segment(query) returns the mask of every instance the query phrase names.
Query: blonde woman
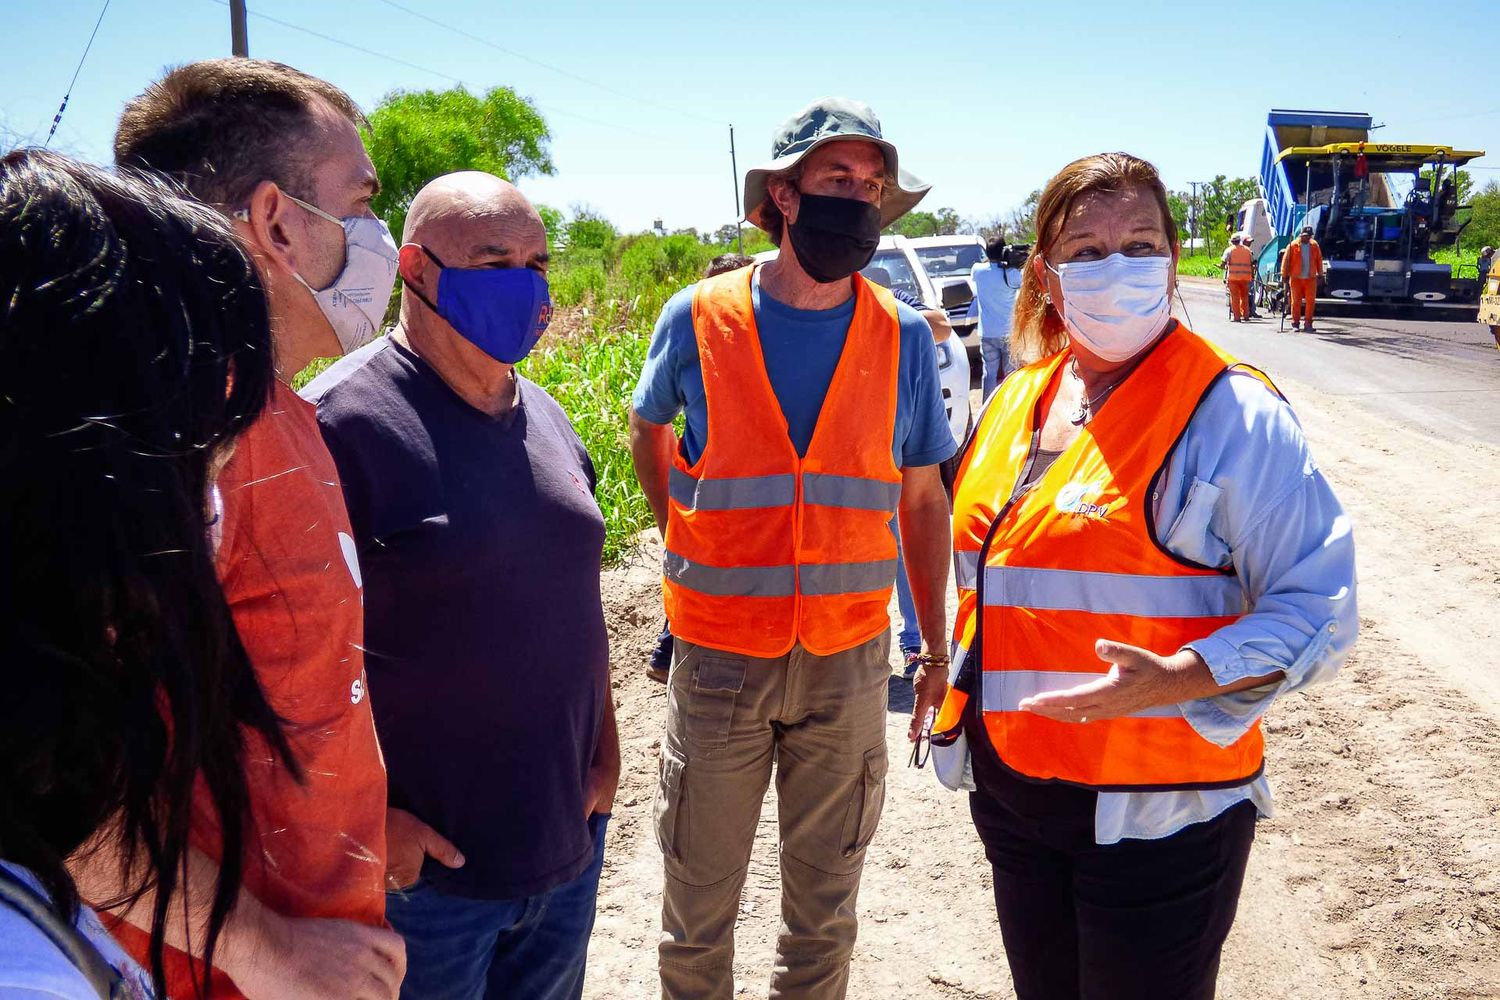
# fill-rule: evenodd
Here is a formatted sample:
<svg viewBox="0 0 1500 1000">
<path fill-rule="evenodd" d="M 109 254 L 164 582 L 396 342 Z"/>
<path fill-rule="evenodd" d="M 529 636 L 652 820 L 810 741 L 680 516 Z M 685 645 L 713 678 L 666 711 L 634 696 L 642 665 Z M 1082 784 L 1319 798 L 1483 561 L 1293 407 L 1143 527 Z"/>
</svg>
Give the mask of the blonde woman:
<svg viewBox="0 0 1500 1000">
<path fill-rule="evenodd" d="M 1038 235 L 1016 304 L 1011 349 L 1026 366 L 1006 379 L 987 406 L 963 459 L 956 488 L 954 534 L 960 595 L 954 683 L 933 732 L 938 747 L 966 742 L 972 756 L 971 811 L 994 871 L 995 904 L 1020 1000 L 1212 998 L 1220 951 L 1233 919 L 1257 817 L 1271 811 L 1258 721 L 1276 697 L 1333 674 L 1348 654 L 1357 628 L 1353 542 L 1347 517 L 1314 463 L 1291 408 L 1268 381 L 1188 330 L 1170 314 L 1179 244 L 1161 180 L 1151 163 L 1115 152 L 1070 163 L 1048 184 L 1038 205 Z"/>
</svg>

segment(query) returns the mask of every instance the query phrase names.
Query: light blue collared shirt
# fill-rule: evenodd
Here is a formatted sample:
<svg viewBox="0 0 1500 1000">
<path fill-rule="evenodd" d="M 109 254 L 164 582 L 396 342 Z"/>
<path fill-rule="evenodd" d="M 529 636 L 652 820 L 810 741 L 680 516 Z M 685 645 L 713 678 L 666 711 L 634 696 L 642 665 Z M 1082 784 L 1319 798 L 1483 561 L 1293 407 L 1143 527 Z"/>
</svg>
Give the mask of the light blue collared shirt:
<svg viewBox="0 0 1500 1000">
<path fill-rule="evenodd" d="M 1224 747 L 1241 737 L 1279 696 L 1332 677 L 1350 653 L 1358 630 L 1354 546 L 1350 520 L 1310 455 L 1303 432 L 1290 406 L 1251 375 L 1236 373 L 1216 384 L 1196 412 L 1154 492 L 1159 540 L 1173 554 L 1207 566 L 1232 567 L 1245 590 L 1248 612 L 1237 621 L 1190 645 L 1204 660 L 1220 686 L 1282 670 L 1283 680 L 1242 692 L 1180 704 L 1183 715 L 1202 737 Z M 1224 790 L 1099 793 L 1096 815 L 1096 842 L 1107 845 L 1123 839 L 1161 839 L 1250 798 L 1262 816 L 1272 816 L 1272 795 L 1265 775 L 1248 785 Z"/>
<path fill-rule="evenodd" d="M 967 316 L 977 321 L 981 339 L 1007 338 L 1010 334 L 1013 310 L 1021 279 L 1021 271 L 1011 268 L 1004 268 L 988 261 L 982 261 L 972 266 L 970 276 L 976 291 Z"/>
</svg>

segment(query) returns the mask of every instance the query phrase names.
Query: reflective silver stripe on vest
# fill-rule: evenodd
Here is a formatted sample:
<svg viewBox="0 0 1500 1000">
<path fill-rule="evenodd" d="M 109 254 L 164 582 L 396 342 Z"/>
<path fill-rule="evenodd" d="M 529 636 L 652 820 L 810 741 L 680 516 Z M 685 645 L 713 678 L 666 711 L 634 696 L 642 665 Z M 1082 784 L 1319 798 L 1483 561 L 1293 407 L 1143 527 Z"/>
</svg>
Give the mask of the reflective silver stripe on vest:
<svg viewBox="0 0 1500 1000">
<path fill-rule="evenodd" d="M 950 653 L 951 661 L 949 669 L 949 680 L 950 684 L 956 683 L 968 657 L 968 650 L 955 640 L 950 645 Z"/>
<path fill-rule="evenodd" d="M 988 712 L 1021 712 L 1019 705 L 1023 699 L 1044 693 L 1067 690 L 1106 677 L 1105 672 L 1099 674 L 1032 670 L 985 671 L 983 675 L 983 711 Z M 1181 716 L 1180 710 L 1175 704 L 1147 708 L 1131 714 L 1131 718 L 1168 718 Z"/>
<path fill-rule="evenodd" d="M 984 596 L 986 606 L 1020 607 L 1043 610 L 1070 610 L 1148 618 L 1175 617 L 1191 618 L 1236 616 L 1245 612 L 1245 599 L 1237 578 L 1223 575 L 1185 576 L 1152 576 L 1004 566 L 985 567 Z"/>
<path fill-rule="evenodd" d="M 792 505 L 795 499 L 795 477 L 791 474 L 750 477 L 697 479 L 673 466 L 669 476 L 669 495 L 681 506 L 696 510 L 732 510 L 766 508 Z"/>
<path fill-rule="evenodd" d="M 876 591 L 889 588 L 894 584 L 897 565 L 897 559 L 870 562 L 825 564 L 807 564 L 800 567 L 801 592 L 806 596 L 828 596 Z"/>
<path fill-rule="evenodd" d="M 976 586 L 979 557 L 979 551 L 960 550 L 955 552 L 954 562 L 956 586 L 960 589 L 974 590 Z"/>
<path fill-rule="evenodd" d="M 745 567 L 719 567 L 691 561 L 669 550 L 665 555 L 663 573 L 669 581 L 698 592 L 714 596 L 790 597 L 796 593 L 796 574 L 793 566 Z"/>
<path fill-rule="evenodd" d="M 808 504 L 894 513 L 898 509 L 901 484 L 857 477 L 830 474 L 806 473 L 803 478 L 804 502 Z"/>
</svg>

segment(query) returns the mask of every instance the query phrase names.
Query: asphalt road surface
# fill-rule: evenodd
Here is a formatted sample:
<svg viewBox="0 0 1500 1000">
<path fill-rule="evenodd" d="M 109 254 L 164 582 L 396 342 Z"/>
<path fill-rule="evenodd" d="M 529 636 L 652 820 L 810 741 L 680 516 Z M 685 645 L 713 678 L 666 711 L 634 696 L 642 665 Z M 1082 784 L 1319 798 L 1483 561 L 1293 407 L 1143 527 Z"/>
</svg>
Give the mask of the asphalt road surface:
<svg viewBox="0 0 1500 1000">
<path fill-rule="evenodd" d="M 1230 323 L 1222 283 L 1185 279 L 1181 283 L 1182 298 L 1173 311 L 1195 331 L 1275 378 L 1288 379 L 1338 397 L 1350 398 L 1386 416 L 1449 438 L 1473 438 L 1492 443 L 1500 442 L 1500 354 L 1487 327 L 1475 322 L 1454 322 L 1435 315 L 1381 316 L 1319 301 L 1314 334 L 1279 330 L 1279 317 L 1273 316 L 1245 324 Z"/>
</svg>

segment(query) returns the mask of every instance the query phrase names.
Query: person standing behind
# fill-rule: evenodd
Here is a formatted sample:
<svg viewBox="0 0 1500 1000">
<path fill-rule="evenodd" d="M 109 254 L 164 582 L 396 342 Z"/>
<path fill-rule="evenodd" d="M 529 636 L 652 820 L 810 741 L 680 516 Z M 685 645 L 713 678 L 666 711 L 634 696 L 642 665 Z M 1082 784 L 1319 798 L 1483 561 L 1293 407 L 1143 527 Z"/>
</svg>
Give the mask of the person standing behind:
<svg viewBox="0 0 1500 1000">
<path fill-rule="evenodd" d="M 1307 332 L 1315 332 L 1312 325 L 1318 281 L 1323 271 L 1324 263 L 1320 247 L 1313 238 L 1313 229 L 1309 226 L 1304 226 L 1297 240 L 1288 245 L 1284 253 L 1281 271 L 1283 278 L 1289 286 L 1292 329 L 1296 330 L 1304 326 Z"/>
<path fill-rule="evenodd" d="M 368 663 L 379 697 L 374 708 L 390 772 L 391 823 L 389 920 L 407 941 L 408 973 L 401 994 L 414 1000 L 481 997 L 558 1000 L 580 997 L 609 814 L 620 771 L 600 580 L 605 521 L 594 499 L 595 470 L 565 413 L 541 387 L 516 373 L 549 320 L 547 233 L 535 209 L 513 186 L 486 173 L 459 172 L 431 181 L 410 203 L 401 250 L 401 320 L 393 334 L 339 362 L 306 386 L 342 478 L 366 579 Z"/>
<path fill-rule="evenodd" d="M 1233 322 L 1247 322 L 1249 317 L 1249 296 L 1254 264 L 1251 252 L 1244 244 L 1244 238 L 1238 234 L 1232 237 L 1221 260 L 1226 273 Z"/>
<path fill-rule="evenodd" d="M 230 216 L 261 270 L 272 314 L 274 378 L 269 406 L 242 438 L 219 479 L 226 509 L 217 566 L 245 650 L 305 772 L 301 782 L 252 742 L 247 777 L 255 836 L 246 839 L 245 894 L 265 912 L 255 920 L 233 919 L 227 926 L 225 958 L 209 987 L 209 996 L 348 997 L 352 984 L 374 996 L 395 996 L 401 940 L 384 927 L 385 775 L 365 685 L 360 573 L 336 470 L 319 433 L 313 409 L 294 394 L 289 383 L 311 360 L 355 349 L 373 336 L 395 281 L 395 241 L 369 208 L 379 182 L 359 136 L 364 116 L 342 90 L 283 64 L 259 60 L 217 59 L 176 67 L 125 107 L 114 141 L 119 166 L 167 174 L 201 201 Z M 209 801 L 199 798 L 193 842 L 218 860 L 219 828 Z M 137 905 L 113 929 L 136 954 L 144 953 L 146 913 Z M 189 996 L 193 964 L 182 950 L 167 954 L 169 992 Z"/>
<path fill-rule="evenodd" d="M 1481 250 L 1476 263 L 1477 272 L 1482 294 L 1494 262 L 1495 249 L 1490 246 L 1484 246 Z"/>
<path fill-rule="evenodd" d="M 761 805 L 775 763 L 780 813 L 783 916 L 771 995 L 834 998 L 846 993 L 860 871 L 883 805 L 886 765 L 885 719 L 890 666 L 889 603 L 896 567 L 896 544 L 888 523 L 898 508 L 924 648 L 915 683 L 917 705 L 937 705 L 947 681 L 944 593 L 947 579 L 948 504 L 937 466 L 956 449 L 945 419 L 931 328 L 921 316 L 857 273 L 873 257 L 881 229 L 917 205 L 928 186 L 903 172 L 870 107 L 838 97 L 816 101 L 784 124 L 773 141 L 773 160 L 745 176 L 747 215 L 781 250 L 774 262 L 704 280 L 674 296 L 663 309 L 633 401 L 631 444 L 637 475 L 666 540 L 664 593 L 675 646 L 654 818 L 666 869 L 659 965 L 665 998 L 719 998 L 733 994 L 733 931 Z M 679 442 L 670 423 L 685 410 L 685 433 Z"/>
<path fill-rule="evenodd" d="M 975 290 L 973 305 L 978 320 L 983 368 L 982 395 L 986 400 L 1010 370 L 1009 342 L 1011 323 L 1017 289 L 1020 284 L 1020 273 L 1007 267 L 1004 258 L 1006 245 L 1002 235 L 987 242 L 985 249 L 987 260 L 975 264 L 970 271 Z"/>
<path fill-rule="evenodd" d="M 101 848 L 141 859 L 122 888 L 149 898 L 180 885 L 187 859 L 195 783 L 225 816 L 225 843 L 238 848 L 247 816 L 245 731 L 255 732 L 280 765 L 291 766 L 289 746 L 256 681 L 214 575 L 212 478 L 237 436 L 265 407 L 271 379 L 269 320 L 261 283 L 246 251 L 222 216 L 146 178 L 129 178 L 32 148 L 0 157 L 0 527 L 0 660 L 6 691 L 0 702 L 0 995 L 13 1000 L 136 1000 L 167 995 L 159 958 L 170 928 L 190 919 L 208 966 L 229 960 L 229 909 L 239 890 L 241 870 L 230 864 L 194 883 L 202 913 L 166 909 L 145 919 L 147 974 L 123 952 L 81 898 L 94 887 L 71 876 L 68 859 Z"/>
</svg>

